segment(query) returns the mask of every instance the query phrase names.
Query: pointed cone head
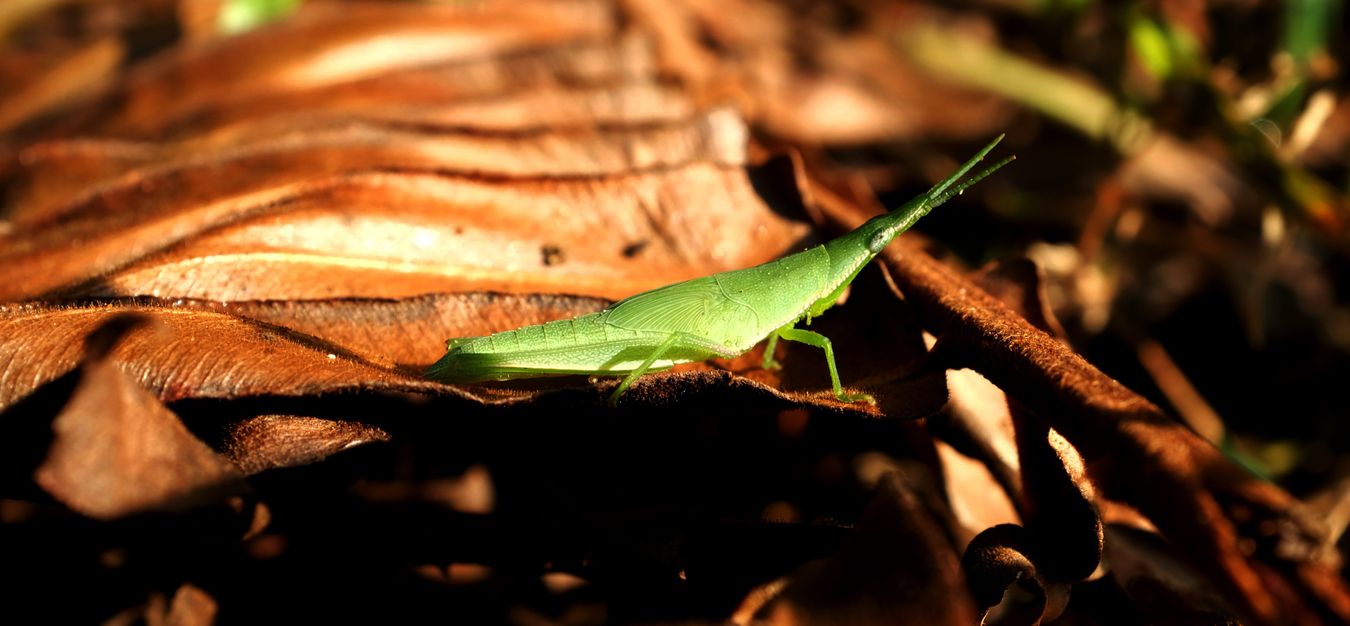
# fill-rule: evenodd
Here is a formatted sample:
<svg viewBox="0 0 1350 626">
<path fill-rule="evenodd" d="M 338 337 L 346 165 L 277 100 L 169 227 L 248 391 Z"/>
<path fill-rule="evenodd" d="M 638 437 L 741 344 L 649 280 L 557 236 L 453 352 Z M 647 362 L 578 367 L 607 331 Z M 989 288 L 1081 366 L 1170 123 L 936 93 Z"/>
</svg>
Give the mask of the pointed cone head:
<svg viewBox="0 0 1350 626">
<path fill-rule="evenodd" d="M 999 135 L 951 175 L 933 187 L 923 195 L 917 197 L 894 211 L 874 219 L 879 227 L 868 237 L 867 249 L 874 254 L 878 253 L 898 235 L 908 229 L 921 218 L 935 208 L 1015 159 L 1012 155 L 982 170 L 964 182 L 957 182 L 972 169 L 996 146 L 1002 141 L 1005 135 Z"/>
</svg>

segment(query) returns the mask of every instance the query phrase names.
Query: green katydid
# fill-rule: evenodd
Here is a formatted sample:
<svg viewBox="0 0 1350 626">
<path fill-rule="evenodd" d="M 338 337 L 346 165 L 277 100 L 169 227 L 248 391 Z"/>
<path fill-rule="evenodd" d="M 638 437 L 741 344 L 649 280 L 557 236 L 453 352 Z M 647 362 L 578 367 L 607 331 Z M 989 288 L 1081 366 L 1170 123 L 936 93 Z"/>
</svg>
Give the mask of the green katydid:
<svg viewBox="0 0 1350 626">
<path fill-rule="evenodd" d="M 794 326 L 803 319 L 807 323 L 835 304 L 857 273 L 896 237 L 933 209 L 1014 159 L 1007 158 L 957 183 L 1003 139 L 1001 135 L 959 168 L 954 174 L 894 211 L 873 218 L 855 230 L 819 246 L 757 266 L 684 281 L 628 297 L 600 311 L 573 318 L 476 337 L 449 339 L 446 354 L 426 372 L 428 377 L 450 383 L 467 383 L 560 374 L 612 375 L 625 377 L 609 397 L 611 407 L 642 374 L 687 362 L 740 355 L 767 338 L 763 367 L 775 368 L 774 349 L 779 338 L 811 345 L 823 349 L 835 395 L 841 402 L 874 401 L 868 394 L 846 395 L 841 385 L 830 340 L 820 334 Z"/>
</svg>

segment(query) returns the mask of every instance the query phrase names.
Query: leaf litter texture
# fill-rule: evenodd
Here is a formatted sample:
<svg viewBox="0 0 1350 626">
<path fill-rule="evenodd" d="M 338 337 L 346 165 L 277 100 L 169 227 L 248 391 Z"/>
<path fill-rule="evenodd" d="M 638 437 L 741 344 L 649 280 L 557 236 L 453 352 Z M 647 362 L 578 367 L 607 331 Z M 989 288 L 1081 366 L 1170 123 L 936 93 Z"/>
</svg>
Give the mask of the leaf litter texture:
<svg viewBox="0 0 1350 626">
<path fill-rule="evenodd" d="M 1058 340 L 927 254 L 912 238 L 891 247 L 881 256 L 897 288 L 918 304 L 925 325 L 939 331 L 938 359 L 949 367 L 972 367 L 1058 430 L 1082 453 L 1092 471 L 1092 479 L 1109 494 L 1137 508 L 1181 549 L 1230 603 L 1234 612 L 1262 622 L 1279 623 L 1291 611 L 1299 622 L 1319 623 L 1328 615 L 1339 615 L 1347 608 L 1344 584 L 1335 573 L 1334 562 L 1321 561 L 1329 537 L 1325 528 L 1287 493 L 1245 471 L 1193 432 L 1162 414 L 1157 407 L 1099 371 Z M 830 199 L 828 212 L 843 227 L 855 226 L 872 209 L 846 201 L 848 190 L 820 190 L 817 196 Z M 1243 533 L 1286 544 L 1275 553 L 1256 560 L 1241 553 L 1238 538 Z M 1025 289 L 1003 291 L 1026 306 Z M 1028 306 L 1030 319 L 1036 319 L 1044 305 Z M 1294 570 L 1286 583 L 1277 572 Z M 1292 560 L 1279 555 L 1300 554 Z"/>
<path fill-rule="evenodd" d="M 804 219 L 827 194 L 796 176 L 747 169 L 746 126 L 734 112 L 708 107 L 708 93 L 738 93 L 752 128 L 807 144 L 913 136 L 925 127 L 956 137 L 982 130 L 899 115 L 893 97 L 914 85 L 874 80 L 888 58 L 866 37 L 833 47 L 825 73 L 758 60 L 721 65 L 736 50 L 785 47 L 786 15 L 774 11 L 739 33 L 704 2 L 671 6 L 681 30 L 663 29 L 640 3 L 623 3 L 640 31 L 623 33 L 608 3 L 575 2 L 557 12 L 543 3 L 486 3 L 483 10 L 357 4 L 345 11 L 321 2 L 276 27 L 167 54 L 132 68 L 111 98 L 91 106 L 78 133 L 58 133 L 18 150 L 4 243 L 4 300 L 38 300 L 5 306 L 5 417 L 27 416 L 45 391 L 70 400 L 53 424 L 66 424 L 96 392 L 137 408 L 120 412 L 200 453 L 199 435 L 245 474 L 286 477 L 293 466 L 347 467 L 354 448 L 413 450 L 419 466 L 434 454 L 471 458 L 478 452 L 427 438 L 427 419 L 454 417 L 457 436 L 515 438 L 531 453 L 500 454 L 491 468 L 519 490 L 521 475 L 574 475 L 548 462 L 569 445 L 581 448 L 611 381 L 558 380 L 453 389 L 419 380 L 415 374 L 442 352 L 444 340 L 584 313 L 643 288 L 772 259 L 813 240 Z M 940 472 L 929 433 L 865 418 L 934 415 L 944 399 L 943 367 L 977 369 L 1083 452 L 1092 479 L 1148 516 L 1226 603 L 1216 608 L 1273 623 L 1278 610 L 1310 620 L 1345 594 L 1317 563 L 1238 553 L 1238 533 L 1260 533 L 1265 520 L 1295 530 L 1293 546 L 1319 541 L 1285 493 L 1245 477 L 1143 400 L 1106 378 L 917 247 L 902 244 L 886 265 L 903 301 L 871 272 L 860 278 L 848 302 L 817 322 L 839 350 L 844 381 L 877 393 L 881 407 L 841 406 L 829 397 L 820 353 L 798 346 L 780 347 L 783 372 L 759 370 L 760 353 L 656 375 L 634 386 L 628 411 L 676 434 L 681 412 L 773 416 L 777 437 L 806 430 L 829 441 L 872 441 Z M 438 511 L 409 514 L 398 498 L 366 503 L 337 529 L 387 537 L 399 555 L 474 553 L 480 561 L 536 559 L 540 566 L 611 577 L 629 572 L 635 555 L 665 554 L 645 567 L 687 567 L 727 595 L 788 572 L 783 584 L 765 588 L 765 614 L 782 623 L 904 620 L 914 607 L 967 624 L 976 609 L 953 574 L 964 535 L 920 480 L 872 482 L 851 501 L 853 512 L 872 499 L 850 541 L 807 524 L 778 525 L 707 519 L 698 528 L 623 530 L 568 567 L 575 540 L 530 523 L 500 534 Z M 1068 457 L 1036 447 L 1038 473 L 991 463 L 1031 528 L 1030 509 L 1067 492 L 1070 510 L 1098 499 Z M 391 538 L 436 520 L 475 529 L 485 546 L 504 546 L 527 534 L 538 536 L 522 547 L 485 554 L 422 532 L 423 545 Z M 129 312 L 150 319 L 96 359 L 84 354 L 83 339 Z M 943 91 L 953 121 L 979 117 L 995 133 L 1001 102 Z M 1137 463 L 1179 488 L 1143 494 L 1121 472 Z M 35 479 L 57 500 L 96 517 L 95 510 L 52 480 L 50 468 Z M 823 120 L 819 102 L 853 102 L 852 127 Z M 805 563 L 808 544 L 824 559 L 799 569 L 767 567 L 776 552 Z M 258 507 L 238 506 L 241 525 L 266 526 Z M 1077 532 L 1102 527 L 1092 512 L 1068 519 Z M 641 614 L 639 601 L 612 599 L 617 615 Z M 903 568 L 901 556 L 918 552 L 933 570 Z M 1017 494 L 1008 477 L 1018 475 L 1045 488 Z M 487 510 L 488 520 L 508 530 L 521 519 Z M 127 493 L 139 493 L 137 475 L 113 472 Z M 930 355 L 918 336 L 920 323 L 939 336 Z M 639 462 L 604 449 L 595 462 Z M 841 579 L 877 583 L 835 593 Z M 355 548 L 352 562 L 386 563 Z M 437 565 L 449 581 L 457 570 L 441 556 Z M 905 443 L 877 443 L 874 427 Z M 484 424 L 482 404 L 505 425 Z M 537 411 L 580 434 L 532 418 Z M 1195 522 L 1197 510 L 1213 516 L 1213 527 Z M 1162 579 L 1135 569 L 1131 582 Z M 854 219 L 826 210 L 836 227 Z M 615 467 L 598 479 L 599 498 Z M 761 445 L 741 441 L 742 457 Z M 671 55 L 672 45 L 701 54 Z M 1031 550 L 1032 566 L 1050 563 Z"/>
<path fill-rule="evenodd" d="M 440 175 L 366 174 L 343 177 L 322 189 L 297 195 L 285 203 L 216 227 L 205 226 L 198 235 L 71 290 L 87 296 L 160 296 L 224 300 L 301 299 L 344 297 L 401 297 L 441 291 L 561 292 L 617 298 L 680 279 L 769 260 L 808 234 L 804 224 L 782 218 L 758 198 L 744 170 L 699 163 L 657 173 L 578 180 L 503 182 Z M 683 210 L 695 202 L 709 202 L 707 210 Z M 736 206 L 736 211 L 713 211 L 717 207 Z"/>
<path fill-rule="evenodd" d="M 193 116 L 219 102 L 237 101 L 268 94 L 333 85 L 420 66 L 498 57 L 537 48 L 608 39 L 615 26 L 606 2 L 518 2 L 490 2 L 470 10 L 449 6 L 419 6 L 401 3 L 314 3 L 280 25 L 199 46 L 181 47 L 136 68 L 123 81 L 121 102 L 107 112 L 100 134 L 141 135 L 154 133 L 168 123 Z"/>
<path fill-rule="evenodd" d="M 239 156 L 208 157 L 204 162 L 179 164 L 145 176 L 134 175 L 53 211 L 43 210 L 44 217 L 31 221 L 16 219 L 14 227 L 5 236 L 5 267 L 15 279 L 12 289 L 0 294 L 5 300 L 34 297 L 90 276 L 101 274 L 209 227 L 284 202 L 306 191 L 331 185 L 331 177 L 360 169 L 401 168 L 454 170 L 453 160 L 460 159 L 462 165 L 492 162 L 492 150 L 472 146 L 478 139 L 450 148 L 394 142 L 380 131 L 372 135 L 358 129 L 354 145 L 346 141 L 354 137 L 343 131 L 336 146 L 308 142 Z M 545 175 L 575 176 L 585 162 L 601 165 L 588 173 L 621 172 L 653 166 L 652 160 L 678 163 L 704 157 L 719 163 L 718 148 L 704 141 L 711 136 L 743 142 L 740 123 L 727 112 L 717 112 L 665 135 L 661 130 L 632 132 L 642 135 L 656 132 L 656 138 L 590 136 L 569 139 L 553 138 L 531 149 L 529 141 L 499 140 L 496 161 L 519 171 L 540 171 Z M 511 157 L 513 144 L 520 149 L 522 158 Z M 83 265 L 66 259 L 84 259 Z M 532 151 L 540 160 L 528 158 Z"/>
<path fill-rule="evenodd" d="M 98 336 L 121 331 L 141 319 L 127 317 L 110 321 L 89 335 L 91 347 L 78 383 L 68 402 L 52 422 L 54 440 L 47 457 L 35 472 L 35 480 L 49 493 L 75 510 L 96 519 L 110 519 L 152 508 L 187 505 L 194 500 L 210 500 L 245 489 L 239 473 L 230 462 L 196 438 L 153 394 L 138 384 L 100 352 L 107 347 L 92 347 L 95 342 L 114 343 L 119 338 Z"/>
</svg>

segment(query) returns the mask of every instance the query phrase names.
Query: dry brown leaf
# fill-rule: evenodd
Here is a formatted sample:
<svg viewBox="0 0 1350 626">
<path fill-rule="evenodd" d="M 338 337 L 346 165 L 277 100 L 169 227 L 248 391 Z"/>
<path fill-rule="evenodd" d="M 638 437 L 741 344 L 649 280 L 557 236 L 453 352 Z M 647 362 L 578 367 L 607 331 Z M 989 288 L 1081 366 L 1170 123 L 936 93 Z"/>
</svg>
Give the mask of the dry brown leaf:
<svg viewBox="0 0 1350 626">
<path fill-rule="evenodd" d="M 1027 536 L 1038 577 L 1057 583 L 1074 583 L 1088 578 L 1099 566 L 1102 553 L 1102 523 L 1095 504 L 1095 490 L 1088 479 L 1082 458 L 1071 444 L 1027 407 L 1013 401 L 1010 407 L 1020 462 L 1023 507 Z M 1062 340 L 1066 335 L 1047 302 L 1042 275 L 1035 263 L 1025 259 L 1012 259 L 989 265 L 973 277 L 986 290 L 1038 329 Z"/>
<path fill-rule="evenodd" d="M 940 459 L 945 492 L 954 519 L 960 526 L 954 529 L 957 547 L 963 551 L 971 539 L 984 529 L 1001 524 L 1020 523 L 1020 516 L 1004 487 L 981 460 L 967 456 L 940 439 L 934 442 Z"/>
<path fill-rule="evenodd" d="M 267 470 L 315 463 L 344 450 L 373 442 L 387 441 L 390 435 L 377 427 L 357 422 L 288 415 L 261 415 L 232 424 L 228 429 L 224 444 L 224 452 L 245 475 L 252 475 Z"/>
<path fill-rule="evenodd" d="M 806 565 L 790 577 L 777 597 L 759 610 L 760 622 L 777 626 L 819 624 L 972 624 L 978 621 L 961 575 L 957 557 L 940 526 L 923 502 L 893 474 L 887 474 L 879 484 L 857 527 L 839 552 L 822 561 Z"/>
<path fill-rule="evenodd" d="M 437 169 L 448 164 L 438 148 L 422 144 L 385 145 L 378 137 L 390 138 L 379 131 L 362 139 L 363 147 L 323 147 L 275 152 L 185 164 L 143 177 L 135 175 L 63 209 L 59 219 L 49 214 L 35 222 L 16 218 L 14 229 L 0 237 L 0 277 L 8 280 L 0 290 L 0 300 L 31 298 L 105 273 L 209 229 L 276 208 L 277 204 L 346 185 L 341 173 L 348 168 L 369 170 L 389 166 Z M 735 115 L 722 111 L 688 125 L 667 130 L 676 134 L 661 140 L 662 130 L 634 131 L 647 137 L 610 137 L 619 143 L 606 143 L 603 137 L 562 139 L 526 144 L 516 140 L 500 142 L 497 160 L 540 173 L 539 167 L 578 167 L 580 163 L 600 163 L 617 173 L 641 170 L 633 160 L 651 165 L 650 158 L 676 165 L 743 150 L 743 130 Z M 638 220 L 648 220 L 646 208 L 661 214 L 672 207 L 660 204 L 668 193 L 683 201 L 682 189 L 662 189 L 660 178 L 652 180 L 656 188 L 636 197 L 619 192 L 616 201 L 627 202 Z M 707 183 L 740 185 L 741 199 L 746 199 L 745 181 L 738 172 L 705 174 Z M 618 247 L 617 252 L 656 236 L 642 223 L 627 222 L 625 234 L 646 230 Z M 461 145 L 453 149 L 472 163 L 492 162 L 491 151 Z M 491 184 L 467 183 L 457 191 L 491 189 Z M 714 261 L 736 249 L 706 251 Z M 506 182 L 497 185 L 499 198 L 512 195 Z M 552 183 L 543 182 L 534 187 L 537 194 L 549 189 Z M 739 238 L 757 234 L 747 228 L 733 234 Z M 571 185 L 585 197 L 585 181 Z M 709 207 L 702 216 L 716 216 L 718 207 Z M 535 219 L 524 223 L 537 230 L 542 223 Z M 441 185 L 440 194 L 457 190 Z M 527 157 L 533 144 L 537 159 Z M 546 255 L 532 256 L 536 265 Z M 475 206 L 461 200 L 464 209 Z"/>
<path fill-rule="evenodd" d="M 73 510 L 97 519 L 111 519 L 150 510 L 176 509 L 213 500 L 246 489 L 236 469 L 225 459 L 193 436 L 176 416 L 161 404 L 155 396 L 132 381 L 101 348 L 91 348 L 95 353 L 85 362 L 79 385 L 52 424 L 55 437 L 46 459 L 34 474 L 38 484 Z M 118 328 L 126 322 L 112 317 L 101 324 L 96 333 L 137 332 Z M 72 337 L 71 342 L 78 346 L 82 342 Z M 114 338 L 103 338 L 99 341 L 118 341 Z"/>
<path fill-rule="evenodd" d="M 1154 533 L 1111 523 L 1106 528 L 1106 559 L 1112 576 L 1142 611 L 1160 624 L 1208 624 L 1228 626 L 1240 623 L 1217 591 L 1191 567 L 1175 555 L 1175 548 Z"/>
<path fill-rule="evenodd" d="M 103 622 L 103 626 L 133 626 L 139 624 L 150 626 L 211 626 L 215 621 L 219 607 L 217 601 L 205 591 L 190 583 L 184 583 L 174 593 L 172 599 L 168 599 L 163 592 L 153 592 L 144 604 L 129 608 Z"/>
<path fill-rule="evenodd" d="M 156 138 L 166 133 L 179 140 L 278 116 L 293 117 L 298 110 L 319 117 L 351 116 L 363 119 L 424 119 L 443 126 L 450 120 L 469 127 L 526 129 L 541 126 L 538 120 L 520 119 L 513 112 L 528 102 L 559 97 L 570 99 L 576 114 L 582 112 L 588 99 L 576 99 L 582 93 L 590 99 L 600 98 L 592 112 L 605 112 L 614 102 L 604 101 L 602 94 L 610 87 L 635 89 L 639 93 L 651 92 L 656 99 L 625 102 L 650 106 L 651 114 L 665 119 L 673 111 L 687 108 L 687 95 L 654 83 L 656 68 L 649 43 L 638 34 L 613 40 L 587 41 L 534 48 L 515 53 L 424 67 L 413 67 L 332 84 L 228 96 L 205 103 L 188 118 L 153 120 L 164 126 L 146 130 L 150 135 L 131 138 Z M 556 117 L 558 112 L 529 105 L 528 113 Z M 637 111 L 613 111 L 624 119 L 642 117 Z M 480 111 L 489 119 L 470 118 L 469 111 Z M 496 105 L 512 105 L 500 112 Z"/>
<path fill-rule="evenodd" d="M 475 465 L 468 468 L 459 476 L 432 479 L 425 481 L 382 481 L 364 480 L 353 487 L 354 492 L 371 502 L 426 502 L 452 510 L 466 513 L 484 515 L 491 513 L 495 507 L 496 495 L 490 472 L 485 466 Z"/>
<path fill-rule="evenodd" d="M 0 133 L 5 133 L 42 116 L 48 116 L 92 97 L 106 86 L 125 53 L 121 43 L 110 38 L 94 42 L 74 51 L 60 56 L 52 67 L 40 69 L 32 68 L 28 72 L 29 81 L 5 90 L 6 95 L 0 99 Z"/>
<path fill-rule="evenodd" d="M 153 137 L 155 130 L 191 116 L 217 102 L 270 92 L 303 89 L 350 81 L 412 67 L 495 56 L 553 44 L 609 37 L 615 28 L 608 6 L 601 2 L 498 1 L 467 6 L 377 2 L 307 3 L 293 18 L 273 27 L 177 50 L 133 71 L 124 85 L 121 105 L 100 128 L 103 134 Z"/>
<path fill-rule="evenodd" d="M 211 626 L 215 621 L 218 610 L 218 602 L 206 592 L 192 584 L 184 584 L 176 590 L 166 610 L 161 614 L 153 610 L 148 610 L 146 616 L 147 626 Z"/>
<path fill-rule="evenodd" d="M 1032 260 L 1025 258 L 1014 258 L 997 261 L 988 265 L 971 277 L 980 287 L 1012 309 L 1019 315 L 1037 328 L 1057 338 L 1064 339 L 1067 335 L 1056 317 L 1045 293 L 1045 278 L 1039 266 Z"/>
<path fill-rule="evenodd" d="M 495 94 L 490 97 L 451 101 L 433 92 L 410 98 L 403 94 L 376 91 L 383 99 L 322 102 L 323 106 L 298 109 L 286 107 L 265 117 L 258 117 L 254 110 L 238 121 L 218 120 L 210 130 L 189 135 L 198 144 L 225 146 L 260 137 L 357 121 L 387 126 L 432 129 L 451 129 L 498 134 L 523 134 L 534 131 L 669 124 L 695 117 L 698 111 L 683 90 L 647 79 L 596 85 L 542 85 L 523 91 Z M 423 92 L 429 91 L 423 83 L 418 83 Z"/>
<path fill-rule="evenodd" d="M 364 122 L 359 119 L 325 120 L 260 136 L 222 137 L 226 145 L 212 144 L 212 138 L 157 144 L 94 139 L 50 142 L 26 148 L 19 157 L 28 173 L 8 215 L 20 229 L 83 216 L 132 211 L 138 201 L 156 207 L 174 201 L 220 202 L 228 190 L 239 196 L 316 178 L 354 172 L 388 170 L 445 172 L 488 177 L 547 178 L 624 174 L 702 161 L 735 166 L 745 162 L 746 129 L 734 111 L 719 109 L 666 124 L 616 129 L 545 130 L 522 134 L 482 134 L 442 129 L 418 129 Z"/>
<path fill-rule="evenodd" d="M 304 395 L 348 390 L 429 391 L 446 388 L 366 362 L 340 349 L 285 329 L 218 313 L 130 304 L 69 307 L 34 305 L 0 305 L 0 409 L 6 408 L 44 383 L 67 373 L 80 362 L 83 339 L 111 319 L 129 313 L 147 316 L 155 323 L 132 329 L 107 358 L 107 367 L 119 370 L 164 402 L 187 398 L 226 398 L 257 395 Z"/>
<path fill-rule="evenodd" d="M 1063 612 L 1069 602 L 1070 586 L 1066 583 L 1049 580 L 1038 570 L 1033 556 L 1037 551 L 1025 528 L 1015 524 L 1003 524 L 988 528 L 973 539 L 962 556 L 962 563 L 972 595 L 982 615 L 980 623 L 992 626 L 1034 626 L 1056 618 Z"/>
<path fill-rule="evenodd" d="M 1006 395 L 996 386 L 977 372 L 964 368 L 946 370 L 949 402 L 942 416 L 928 424 L 934 435 L 982 461 L 1011 499 L 1020 501 L 1021 492 L 1020 469 L 1014 430 Z"/>
<path fill-rule="evenodd" d="M 978 603 L 987 613 L 986 624 L 1038 624 L 1058 617 L 1068 604 L 1070 584 L 1088 577 L 1099 567 L 1102 548 L 1102 527 L 1095 508 L 1095 494 L 1086 477 L 1082 460 L 1070 444 L 1022 405 L 1010 401 L 1003 392 L 973 370 L 948 371 L 953 398 L 949 421 L 939 431 L 971 446 L 1002 477 L 1007 490 L 1014 495 L 1023 518 L 1020 524 L 1010 523 L 989 527 L 972 542 L 962 560 Z M 991 264 L 972 277 L 999 299 L 1041 329 L 1061 337 L 1063 332 L 1046 304 L 1037 266 L 1027 261 L 1015 260 Z M 939 339 L 937 353 L 943 352 L 943 339 Z"/>
<path fill-rule="evenodd" d="M 181 302 L 180 306 L 219 311 L 286 327 L 344 347 L 374 362 L 418 372 L 441 357 L 445 351 L 445 342 L 448 338 L 477 336 L 594 312 L 609 304 L 608 300 L 563 295 L 488 293 L 439 294 L 390 300 L 325 300 L 214 302 Z"/>
<path fill-rule="evenodd" d="M 734 92 L 756 126 L 798 145 L 874 143 L 921 137 L 965 138 L 991 135 L 1005 126 L 1014 109 L 1007 103 L 990 95 L 951 86 L 917 68 L 889 41 L 900 25 L 933 19 L 932 9 L 915 5 L 877 7 L 860 20 L 866 28 L 840 29 L 817 14 L 757 0 L 692 0 L 676 3 L 653 0 L 627 0 L 621 4 L 629 15 L 655 38 L 662 64 L 696 90 L 706 90 L 711 98 Z M 729 13 L 743 16 L 738 21 L 724 19 Z"/>
<path fill-rule="evenodd" d="M 1344 92 L 1335 94 L 1328 92 L 1322 97 L 1335 100 L 1330 111 L 1315 136 L 1305 150 L 1297 155 L 1298 164 L 1310 169 L 1328 169 L 1346 164 L 1350 143 L 1350 98 Z"/>
<path fill-rule="evenodd" d="M 1326 563 L 1307 560 L 1291 564 L 1297 573 L 1290 579 L 1281 579 L 1261 560 L 1274 558 L 1273 554 L 1251 559 L 1237 550 L 1240 531 L 1269 535 L 1286 528 L 1279 541 L 1288 543 L 1283 554 L 1318 554 L 1326 531 L 1300 513 L 1299 505 L 1288 493 L 1247 473 L 1189 430 L 1164 416 L 1157 407 L 1099 371 L 1061 342 L 1040 331 L 984 291 L 928 255 L 914 240 L 902 236 L 880 256 L 901 292 L 920 310 L 926 325 L 938 333 L 946 348 L 944 364 L 977 369 L 1004 390 L 1016 390 L 1016 400 L 1032 409 L 1066 437 L 1087 459 L 1092 478 L 1107 494 L 1137 507 L 1247 614 L 1273 624 L 1279 615 L 1341 612 L 1350 593 Z M 818 183 L 813 197 L 820 198 L 831 220 L 843 228 L 857 227 L 868 212 Z M 1308 595 L 1300 597 L 1290 588 L 1300 588 Z"/>
<path fill-rule="evenodd" d="M 1051 422 L 1088 458 L 1095 480 L 1116 497 L 1139 507 L 1151 520 L 1224 583 L 1231 597 L 1247 603 L 1247 610 L 1269 621 L 1280 609 L 1248 559 L 1236 552 L 1237 530 L 1214 497 L 1221 494 L 1225 502 L 1244 502 L 1274 519 L 1299 525 L 1295 503 L 1286 493 L 1247 474 L 1190 431 L 1166 419 L 1157 408 L 1097 370 L 1058 341 L 1041 332 L 913 246 L 902 241 L 888 250 L 884 257 L 902 289 L 924 309 L 929 324 L 946 331 L 943 336 L 961 348 L 961 361 L 978 368 L 1003 389 L 1017 389 L 1019 401 L 1036 408 L 1038 414 L 1058 417 Z M 1315 527 L 1305 527 L 1297 542 L 1318 536 Z M 1323 567 L 1314 563 L 1304 563 L 1307 568 Z"/>
<path fill-rule="evenodd" d="M 433 292 L 485 290 L 532 293 L 563 293 L 618 298 L 680 280 L 761 263 L 777 257 L 807 236 L 807 226 L 777 212 L 756 194 L 751 178 L 742 170 L 699 164 L 663 172 L 598 179 L 516 182 L 489 181 L 429 175 L 393 174 L 360 175 L 336 181 L 328 188 L 303 194 L 256 216 L 213 229 L 73 291 L 69 295 L 106 296 L 152 295 L 167 298 L 207 298 L 215 300 L 302 299 L 345 297 L 403 297 Z M 189 223 L 198 211 L 188 208 L 178 219 Z M 132 233 L 158 242 L 149 229 Z M 77 263 L 74 253 L 62 257 L 67 264 Z"/>
<path fill-rule="evenodd" d="M 1220 162 L 1173 137 L 1164 135 L 1155 138 L 1141 148 L 1121 167 L 1120 178 L 1122 186 L 1136 197 L 1153 197 L 1182 202 L 1189 206 L 1202 221 L 1209 225 L 1222 224 L 1230 219 L 1238 209 L 1253 210 L 1252 200 L 1257 197 L 1250 184 L 1232 170 L 1232 165 Z"/>
<path fill-rule="evenodd" d="M 1088 579 L 1101 563 L 1103 537 L 1102 522 L 1095 505 L 1095 490 L 1089 481 L 1082 458 L 1069 442 L 1032 412 L 1015 403 L 1012 408 L 1021 464 L 1025 525 L 1030 558 L 1034 560 L 1038 576 L 1055 583 L 1073 583 Z"/>
</svg>

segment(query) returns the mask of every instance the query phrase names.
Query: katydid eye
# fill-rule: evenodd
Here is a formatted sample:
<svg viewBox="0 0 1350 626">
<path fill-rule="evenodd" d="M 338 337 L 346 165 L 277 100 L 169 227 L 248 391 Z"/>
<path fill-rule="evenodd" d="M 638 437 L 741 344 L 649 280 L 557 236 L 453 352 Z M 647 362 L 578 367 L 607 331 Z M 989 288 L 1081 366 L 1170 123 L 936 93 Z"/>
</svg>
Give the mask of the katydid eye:
<svg viewBox="0 0 1350 626">
<path fill-rule="evenodd" d="M 888 228 L 874 234 L 869 241 L 867 245 L 869 251 L 874 254 L 880 253 L 894 237 L 892 230 Z"/>
</svg>

